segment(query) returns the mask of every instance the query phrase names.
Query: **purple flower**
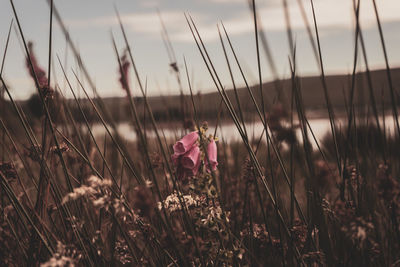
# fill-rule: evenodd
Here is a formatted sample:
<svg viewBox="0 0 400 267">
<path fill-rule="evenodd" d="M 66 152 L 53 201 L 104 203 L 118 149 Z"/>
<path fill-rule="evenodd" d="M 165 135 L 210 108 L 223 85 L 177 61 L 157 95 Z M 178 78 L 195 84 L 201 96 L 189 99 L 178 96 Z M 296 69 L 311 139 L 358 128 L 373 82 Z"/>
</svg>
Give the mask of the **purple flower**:
<svg viewBox="0 0 400 267">
<path fill-rule="evenodd" d="M 201 161 L 200 154 L 200 150 L 198 146 L 194 145 L 189 151 L 182 155 L 178 155 L 174 154 L 172 156 L 172 160 L 174 164 L 177 168 L 177 174 L 179 179 L 184 180 L 189 177 L 191 177 L 195 176 L 198 172 L 200 165 Z"/>
<path fill-rule="evenodd" d="M 174 146 L 173 147 L 174 151 L 174 155 L 178 155 L 176 156 L 182 155 L 189 151 L 195 144 L 198 139 L 199 135 L 198 135 L 197 131 L 193 131 L 195 132 L 192 132 L 183 137 L 180 141 L 176 142 Z"/>
<path fill-rule="evenodd" d="M 193 168 L 189 169 L 185 169 L 186 173 L 189 177 L 193 177 L 194 176 L 198 174 L 196 173 L 198 173 L 201 161 L 200 159 L 200 155 L 199 153 L 199 157 L 196 163 Z"/>
<path fill-rule="evenodd" d="M 210 166 L 211 166 L 211 170 L 215 171 L 218 164 L 217 159 L 217 146 L 214 140 L 211 140 L 207 147 L 207 153 L 209 161 L 209 164 L 206 157 L 207 167 L 207 169 L 210 170 Z"/>
<path fill-rule="evenodd" d="M 177 169 L 177 174 L 180 179 L 183 180 L 189 177 L 191 177 L 197 174 L 200 166 L 201 160 L 200 153 L 200 149 L 196 143 L 199 136 L 196 131 L 190 133 L 185 136 L 173 146 L 174 152 L 171 158 L 173 163 Z"/>
<path fill-rule="evenodd" d="M 200 160 L 200 150 L 198 146 L 196 146 L 192 148 L 192 149 L 182 156 L 181 163 L 184 168 L 187 169 L 193 170 L 198 164 L 198 163 Z"/>
</svg>

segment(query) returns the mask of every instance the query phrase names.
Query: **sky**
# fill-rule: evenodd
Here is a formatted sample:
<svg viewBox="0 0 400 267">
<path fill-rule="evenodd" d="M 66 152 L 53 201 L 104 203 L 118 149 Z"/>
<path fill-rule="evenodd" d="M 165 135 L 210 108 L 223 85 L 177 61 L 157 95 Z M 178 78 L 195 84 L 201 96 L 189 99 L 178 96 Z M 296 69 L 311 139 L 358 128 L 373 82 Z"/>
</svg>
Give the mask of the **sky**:
<svg viewBox="0 0 400 267">
<path fill-rule="evenodd" d="M 229 34 L 238 57 L 248 79 L 252 83 L 257 83 L 257 62 L 253 20 L 247 0 L 67 0 L 53 0 L 56 6 L 101 96 L 123 96 L 124 93 L 118 82 L 118 65 L 111 41 L 111 32 L 115 37 L 118 49 L 121 53 L 124 48 L 124 42 L 119 27 L 114 7 L 118 9 L 126 29 L 129 42 L 142 80 L 147 82 L 148 95 L 162 95 L 175 94 L 179 92 L 175 77 L 169 66 L 169 59 L 162 39 L 160 19 L 156 13 L 159 9 L 168 32 L 180 69 L 184 70 L 183 60 L 185 56 L 195 91 L 208 92 L 216 90 L 199 53 L 184 16 L 185 12 L 193 17 L 223 83 L 227 88 L 231 87 L 230 78 L 218 35 L 217 24 L 223 22 Z M 316 16 L 320 32 L 322 53 L 325 69 L 328 74 L 351 73 L 354 55 L 354 34 L 355 24 L 352 0 L 314 0 Z M 288 45 L 282 0 L 256 0 L 257 11 L 269 43 L 279 76 L 283 78 L 289 75 L 288 57 L 290 53 Z M 14 0 L 25 39 L 34 42 L 34 50 L 41 66 L 46 69 L 48 62 L 49 20 L 49 7 L 46 0 Z M 299 75 L 318 75 L 318 69 L 300 11 L 298 1 L 303 3 L 309 23 L 313 24 L 311 9 L 309 0 L 287 0 L 294 39 L 296 43 L 297 69 Z M 25 57 L 20 38 L 13 29 L 6 58 L 3 76 L 16 99 L 27 99 L 34 91 L 34 84 L 25 65 Z M 382 24 L 390 66 L 400 66 L 400 52 L 398 48 L 400 41 L 400 0 L 376 0 Z M 372 0 L 361 0 L 360 21 L 366 45 L 370 69 L 384 68 L 384 59 L 379 37 Z M 71 96 L 67 89 L 57 58 L 58 55 L 69 76 L 73 82 L 74 89 L 79 92 L 71 70 L 79 71 L 71 50 L 67 47 L 64 35 L 55 21 L 53 32 L 53 83 L 57 82 L 61 89 L 67 96 Z M 9 0 L 0 0 L 0 59 L 2 59 L 9 27 L 13 14 Z M 267 59 L 261 51 L 261 65 L 263 81 L 270 81 L 272 76 Z M 131 82 L 134 95 L 140 95 L 131 70 Z M 243 84 L 238 74 L 238 69 L 234 66 L 233 71 L 239 85 Z M 183 82 L 184 90 L 188 94 L 187 83 Z M 360 59 L 359 70 L 363 69 L 364 64 Z"/>
</svg>

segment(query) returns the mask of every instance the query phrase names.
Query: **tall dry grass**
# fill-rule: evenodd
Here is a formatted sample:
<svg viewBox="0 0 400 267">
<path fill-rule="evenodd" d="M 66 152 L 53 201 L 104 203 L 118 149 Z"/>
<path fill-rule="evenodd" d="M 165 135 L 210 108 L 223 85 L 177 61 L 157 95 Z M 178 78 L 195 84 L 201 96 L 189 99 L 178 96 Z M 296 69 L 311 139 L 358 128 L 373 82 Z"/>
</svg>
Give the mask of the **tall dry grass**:
<svg viewBox="0 0 400 267">
<path fill-rule="evenodd" d="M 0 263 L 9 266 L 222 266 L 397 266 L 400 262 L 400 228 L 399 133 L 397 99 L 377 6 L 373 0 L 386 68 L 392 107 L 382 108 L 374 93 L 362 31 L 359 21 L 359 0 L 354 2 L 355 33 L 354 62 L 346 102 L 346 128 L 339 128 L 330 95 L 334 89 L 326 82 L 323 55 L 320 43 L 317 16 L 312 0 L 309 7 L 298 1 L 318 66 L 330 125 L 330 132 L 320 144 L 309 122 L 297 71 L 296 50 L 286 0 L 282 1 L 290 50 L 288 61 L 291 72 L 291 94 L 283 93 L 281 81 L 274 71 L 274 86 L 279 97 L 274 103 L 265 94 L 262 83 L 261 53 L 266 52 L 272 71 L 276 69 L 265 32 L 258 18 L 255 0 L 248 3 L 253 16 L 258 75 L 258 92 L 251 89 L 228 31 L 222 23 L 218 26 L 221 48 L 231 80 L 222 81 L 193 18 L 185 13 L 189 30 L 220 97 L 219 105 L 215 107 L 215 132 L 210 132 L 208 124 L 203 121 L 201 109 L 196 103 L 186 59 L 181 69 L 162 19 L 163 35 L 173 72 L 180 90 L 181 129 L 173 136 L 166 136 L 155 118 L 147 97 L 147 89 L 134 58 L 123 23 L 117 13 L 123 40 L 112 39 L 121 88 L 126 94 L 132 131 L 136 133 L 136 141 L 127 141 L 118 130 L 118 122 L 98 93 L 83 62 L 78 60 L 83 81 L 75 70 L 65 69 L 59 57 L 56 66 L 52 66 L 53 17 L 66 36 L 71 50 L 76 58 L 80 57 L 53 2 L 49 0 L 49 49 L 47 72 L 35 57 L 33 44 L 27 41 L 16 9 L 10 0 L 14 15 L 5 44 L 0 75 L 2 90 L 1 104 L 0 221 Z M 17 28 L 26 56 L 27 69 L 36 85 L 36 100 L 23 107 L 14 99 L 2 74 L 13 24 Z M 236 85 L 240 80 L 244 83 L 256 115 L 253 119 L 264 126 L 261 136 L 252 136 L 247 128 L 246 116 Z M 364 60 L 369 101 L 358 107 L 354 102 L 357 88 L 358 56 Z M 237 129 L 240 141 L 227 142 L 218 132 L 223 115 L 228 116 Z M 52 67 L 60 68 L 74 100 L 68 102 L 53 80 Z M 181 155 L 174 144 L 190 131 L 197 139 Z M 143 111 L 138 111 L 138 98 L 133 97 L 127 75 L 134 75 L 142 95 Z M 390 109 L 395 123 L 395 135 L 388 134 L 384 115 Z M 313 25 L 309 25 L 304 9 L 312 8 Z M 104 129 L 104 137 L 92 131 L 97 123 Z M 216 140 L 218 151 L 216 167 L 213 144 Z M 226 86 L 232 86 L 235 93 L 228 97 Z M 233 76 L 232 67 L 240 69 L 240 77 Z M 75 93 L 80 89 L 87 99 L 80 99 Z M 183 96 L 185 90 L 189 92 L 189 98 Z M 367 116 L 358 110 L 368 110 Z"/>
</svg>

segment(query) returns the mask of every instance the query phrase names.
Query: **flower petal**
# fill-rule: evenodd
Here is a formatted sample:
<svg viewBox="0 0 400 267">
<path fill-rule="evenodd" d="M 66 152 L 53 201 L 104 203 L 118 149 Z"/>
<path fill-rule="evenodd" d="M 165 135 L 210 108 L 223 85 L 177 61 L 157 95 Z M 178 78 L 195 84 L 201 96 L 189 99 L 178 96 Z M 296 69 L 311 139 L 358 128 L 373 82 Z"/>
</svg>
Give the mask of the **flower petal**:
<svg viewBox="0 0 400 267">
<path fill-rule="evenodd" d="M 174 154 L 179 155 L 185 154 L 187 152 L 193 147 L 198 139 L 199 136 L 197 131 L 195 131 L 190 133 L 185 136 L 180 140 L 174 144 L 173 148 L 174 150 Z"/>
<path fill-rule="evenodd" d="M 181 160 L 181 163 L 184 168 L 189 169 L 191 170 L 195 168 L 197 164 L 200 160 L 200 150 L 198 146 L 194 146 L 194 147 L 184 155 L 183 156 Z"/>
<path fill-rule="evenodd" d="M 210 169 L 214 171 L 216 168 L 218 164 L 217 159 L 217 146 L 215 141 L 213 140 L 211 140 L 207 147 L 207 156 L 208 154 L 209 164 L 206 157 L 207 167 L 207 169 L 210 170 Z M 211 165 L 211 169 L 210 167 Z"/>
</svg>

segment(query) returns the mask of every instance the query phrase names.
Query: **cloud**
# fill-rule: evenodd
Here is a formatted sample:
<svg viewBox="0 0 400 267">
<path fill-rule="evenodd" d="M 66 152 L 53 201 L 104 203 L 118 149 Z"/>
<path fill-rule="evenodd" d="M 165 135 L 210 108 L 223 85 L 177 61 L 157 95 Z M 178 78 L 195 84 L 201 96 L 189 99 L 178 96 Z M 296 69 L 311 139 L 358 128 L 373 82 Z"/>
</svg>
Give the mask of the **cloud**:
<svg viewBox="0 0 400 267">
<path fill-rule="evenodd" d="M 148 8 L 154 8 L 159 6 L 159 3 L 157 1 L 153 0 L 147 0 L 143 1 L 140 1 L 139 4 L 141 7 Z"/>
<path fill-rule="evenodd" d="M 141 12 L 125 14 L 121 15 L 121 19 L 126 29 L 133 32 L 149 35 L 149 37 L 160 36 L 161 28 L 161 22 L 156 10 L 151 12 Z M 173 10 L 171 11 L 165 11 L 161 13 L 161 16 L 168 32 L 173 35 L 182 33 L 184 31 L 188 31 L 188 28 L 183 11 Z M 119 25 L 116 16 L 105 16 L 89 19 L 81 19 L 67 20 L 67 25 L 71 27 L 75 27 L 80 29 L 98 27 L 111 27 Z M 196 13 L 191 13 L 193 16 L 202 21 L 207 17 L 202 14 Z"/>
<path fill-rule="evenodd" d="M 349 30 L 354 28 L 354 13 L 352 5 L 352 1 L 344 0 L 327 1 L 317 0 L 315 3 L 315 9 L 318 26 L 321 31 L 328 30 L 335 30 L 345 29 Z M 127 29 L 134 32 L 146 35 L 151 38 L 160 38 L 161 26 L 157 12 L 138 12 L 121 15 L 122 20 Z M 162 17 L 170 35 L 172 41 L 177 42 L 194 42 L 187 24 L 182 10 L 175 9 L 162 12 Z M 275 4 L 261 5 L 257 8 L 260 21 L 266 31 L 285 31 L 285 18 L 282 6 L 277 4 L 274 0 Z M 253 32 L 254 28 L 252 15 L 248 8 L 245 9 L 241 8 L 231 14 L 222 14 L 229 17 L 223 20 L 223 22 L 231 36 L 247 34 Z M 190 12 L 202 37 L 206 41 L 213 41 L 218 40 L 218 33 L 216 24 L 220 22 L 220 18 L 210 13 Z M 385 3 L 378 6 L 382 23 L 387 22 L 400 21 L 397 10 L 400 10 L 400 1 L 396 0 L 386 0 Z M 72 21 L 68 23 L 70 26 L 91 27 L 94 25 L 101 26 L 113 26 L 118 25 L 117 19 L 113 16 L 107 16 L 88 20 Z M 376 25 L 376 21 L 373 7 L 370 1 L 366 2 L 362 1 L 360 12 L 360 21 L 363 28 L 371 27 Z M 291 25 L 294 30 L 300 30 L 305 29 L 304 21 L 296 0 L 288 0 Z M 312 27 L 313 23 L 311 8 L 309 2 L 304 0 L 299 0 L 303 2 L 308 22 Z M 208 0 L 213 2 L 226 3 L 231 1 L 240 2 L 244 2 L 247 0 Z"/>
<path fill-rule="evenodd" d="M 246 0 L 209 0 L 209 2 L 220 3 L 228 4 L 237 3 L 243 3 L 248 4 L 246 2 L 248 1 Z"/>
<path fill-rule="evenodd" d="M 324 1 L 315 1 L 315 9 L 318 26 L 321 31 L 344 30 L 349 30 L 354 29 L 355 21 L 353 7 L 351 1 L 346 0 Z M 284 12 L 282 6 L 263 6 L 258 8 L 258 13 L 261 23 L 266 31 L 285 31 L 286 28 Z M 250 12 L 247 10 L 238 13 L 233 17 L 223 21 L 230 35 L 239 35 L 252 32 L 254 31 L 253 19 Z M 396 21 L 400 21 L 397 10 L 400 10 L 400 1 L 394 0 L 386 0 L 385 5 L 378 6 L 378 9 L 382 23 Z M 371 2 L 362 2 L 360 9 L 360 23 L 364 29 L 376 26 L 376 20 L 374 10 Z M 289 0 L 289 10 L 291 25 L 294 30 L 304 30 L 305 26 L 303 18 L 296 0 Z M 209 41 L 218 39 L 218 32 L 215 24 L 219 21 L 215 21 L 207 24 L 198 23 L 198 27 L 201 34 L 204 39 Z M 308 1 L 303 1 L 306 17 L 311 27 L 313 27 L 313 15 Z M 187 41 L 192 40 L 192 36 L 183 32 L 174 36 L 181 41 Z M 211 0 L 214 1 L 228 1 L 226 0 Z"/>
<path fill-rule="evenodd" d="M 320 28 L 330 28 L 335 27 L 339 28 L 344 27 L 349 29 L 354 28 L 354 13 L 352 1 L 345 0 L 325 1 L 319 0 L 314 3 L 317 21 Z M 259 11 L 260 16 L 266 29 L 275 30 L 284 30 L 285 26 L 284 13 L 282 7 L 278 8 L 261 8 Z M 398 11 L 400 8 L 400 1 L 396 0 L 386 0 L 384 4 L 378 5 L 378 8 L 382 22 L 386 22 L 399 21 Z M 360 22 L 365 27 L 369 27 L 376 24 L 375 13 L 371 1 L 361 1 L 360 14 Z M 293 28 L 298 29 L 305 28 L 301 13 L 296 1 L 290 0 L 289 9 L 291 23 Z M 309 22 L 312 26 L 313 18 L 311 7 L 308 1 L 303 1 L 303 5 Z"/>
<path fill-rule="evenodd" d="M 160 20 L 156 12 L 144 12 L 142 13 L 135 13 L 125 14 L 121 15 L 121 19 L 125 26 L 129 29 L 135 32 L 142 33 L 146 33 L 150 34 L 159 33 L 161 27 Z M 110 26 L 110 27 L 118 25 L 118 21 L 116 16 L 106 16 L 90 19 L 68 21 L 68 25 L 74 27 L 91 27 L 96 26 L 101 27 Z M 183 12 L 175 11 L 170 11 L 168 12 L 163 12 L 162 17 L 165 23 L 168 23 L 170 27 L 175 28 L 179 25 L 184 18 Z"/>
<path fill-rule="evenodd" d="M 157 13 L 155 11 L 150 13 L 144 13 L 128 14 L 123 16 L 122 19 L 125 25 L 127 25 L 132 31 L 140 33 L 153 34 L 159 34 L 161 29 L 161 23 Z M 169 29 L 172 31 L 174 31 L 181 28 L 180 25 L 184 19 L 183 12 L 177 11 L 162 12 L 162 18 L 165 24 L 167 24 Z"/>
<path fill-rule="evenodd" d="M 249 2 L 251 2 L 251 0 L 208 0 L 208 2 L 214 3 L 225 4 L 229 5 L 230 4 L 241 4 L 248 5 Z M 264 6 L 282 6 L 282 0 L 269 0 L 267 1 L 256 1 L 256 5 L 257 7 Z M 295 2 L 292 0 L 288 0 L 288 2 Z"/>
<path fill-rule="evenodd" d="M 231 19 L 225 20 L 223 22 L 229 32 L 230 36 L 244 34 L 250 32 L 254 27 L 252 23 L 251 16 L 249 12 L 241 15 L 237 17 Z M 206 22 L 201 20 L 197 20 L 197 17 L 192 16 L 201 36 L 203 40 L 208 41 L 216 41 L 219 37 L 218 33 L 217 24 L 221 21 L 216 21 L 213 23 Z M 185 30 L 176 33 L 171 35 L 171 39 L 178 41 L 185 42 L 193 42 L 193 37 L 187 25 Z"/>
</svg>

